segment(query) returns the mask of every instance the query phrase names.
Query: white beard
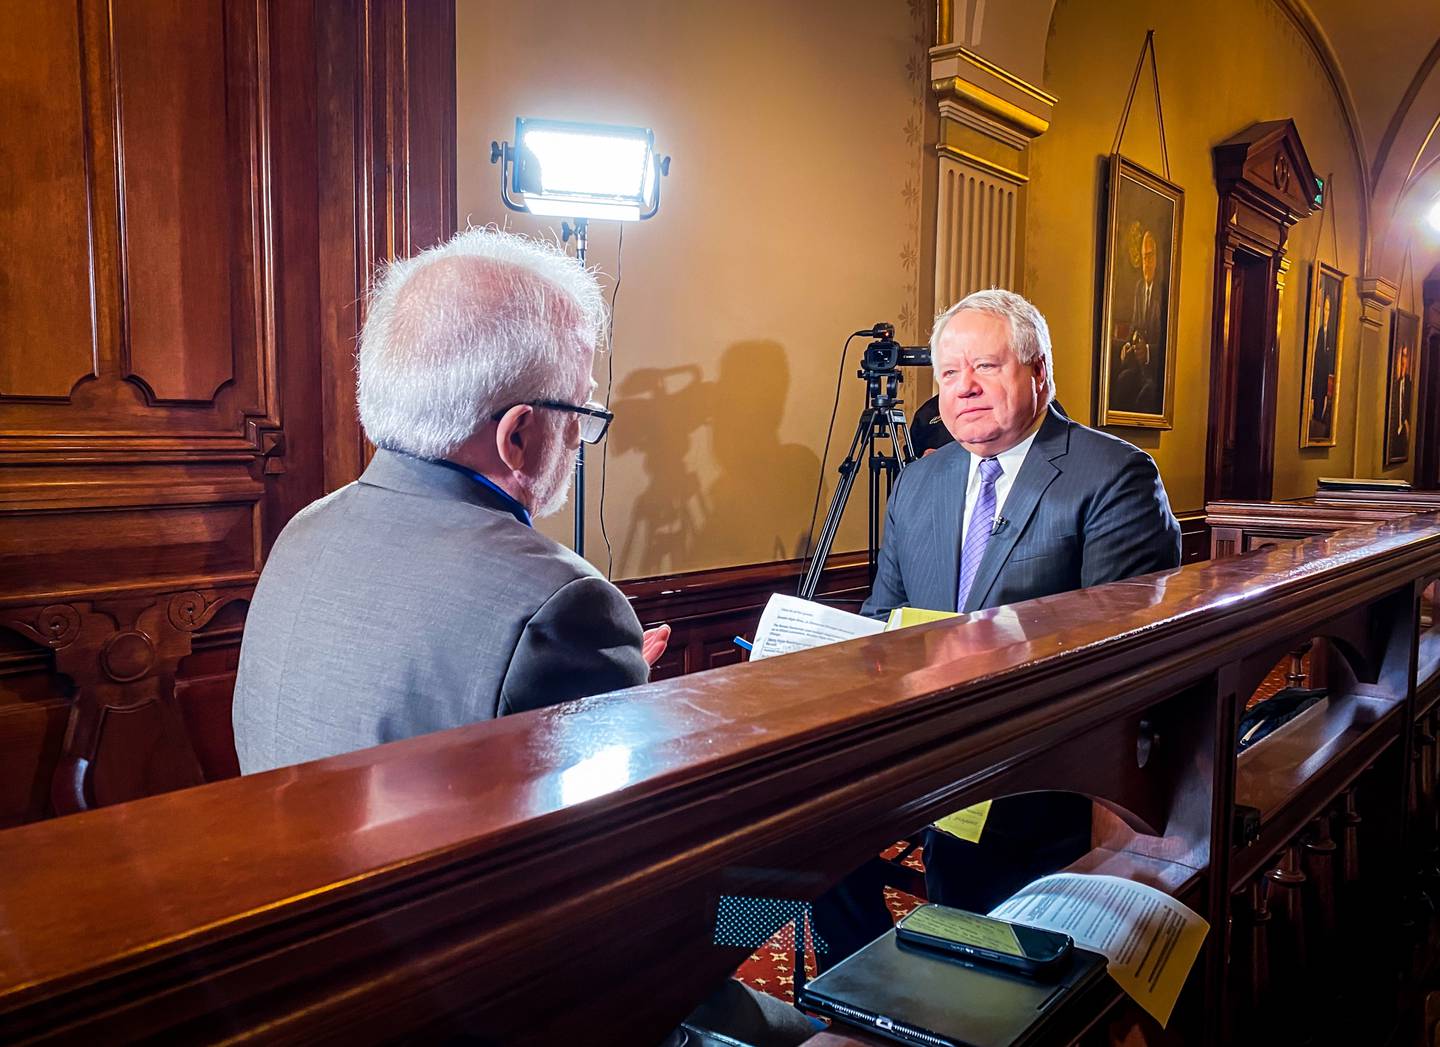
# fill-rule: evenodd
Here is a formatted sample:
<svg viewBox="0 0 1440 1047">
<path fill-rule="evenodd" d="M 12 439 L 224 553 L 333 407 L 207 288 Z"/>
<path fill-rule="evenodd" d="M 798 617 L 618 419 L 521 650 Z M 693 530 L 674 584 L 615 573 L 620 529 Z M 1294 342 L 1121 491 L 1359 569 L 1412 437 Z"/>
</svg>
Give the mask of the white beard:
<svg viewBox="0 0 1440 1047">
<path fill-rule="evenodd" d="M 577 450 L 566 449 L 557 439 L 557 451 L 544 470 L 531 486 L 531 516 L 537 519 L 549 516 L 559 511 L 568 501 Z"/>
</svg>

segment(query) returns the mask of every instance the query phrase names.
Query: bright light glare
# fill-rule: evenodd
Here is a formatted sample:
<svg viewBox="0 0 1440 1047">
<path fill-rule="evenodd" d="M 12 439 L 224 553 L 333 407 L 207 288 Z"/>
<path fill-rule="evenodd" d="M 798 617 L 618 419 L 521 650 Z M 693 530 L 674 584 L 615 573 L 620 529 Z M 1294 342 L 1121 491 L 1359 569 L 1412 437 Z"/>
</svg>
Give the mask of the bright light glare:
<svg viewBox="0 0 1440 1047">
<path fill-rule="evenodd" d="M 1430 208 L 1427 215 L 1427 220 L 1429 224 L 1435 232 L 1440 232 L 1440 200 L 1437 200 Z"/>
<path fill-rule="evenodd" d="M 631 751 L 627 746 L 615 744 L 601 748 L 593 754 L 561 772 L 559 782 L 561 803 L 566 805 L 578 803 L 609 793 L 629 783 L 630 777 Z"/>
<path fill-rule="evenodd" d="M 532 215 L 560 217 L 575 219 L 589 219 L 623 221 L 638 221 L 640 217 L 640 208 L 638 204 L 609 203 L 580 198 L 543 196 L 533 193 L 526 196 L 526 208 Z"/>
<path fill-rule="evenodd" d="M 649 146 L 643 138 L 606 136 L 548 129 L 527 129 L 520 144 L 521 151 L 529 151 L 537 162 L 538 170 L 529 173 L 537 178 L 540 192 L 549 195 L 583 195 L 641 198 L 650 179 Z"/>
</svg>

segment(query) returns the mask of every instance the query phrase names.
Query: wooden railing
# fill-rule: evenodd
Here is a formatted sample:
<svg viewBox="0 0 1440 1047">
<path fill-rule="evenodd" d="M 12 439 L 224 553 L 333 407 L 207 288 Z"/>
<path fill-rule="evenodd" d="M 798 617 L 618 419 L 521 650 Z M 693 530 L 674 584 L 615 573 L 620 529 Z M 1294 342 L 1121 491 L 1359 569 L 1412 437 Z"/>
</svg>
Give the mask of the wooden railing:
<svg viewBox="0 0 1440 1047">
<path fill-rule="evenodd" d="M 1393 993 L 1394 947 L 1338 952 L 1306 928 L 1324 911 L 1299 899 L 1274 910 L 1305 834 L 1324 822 L 1372 899 L 1399 899 L 1402 869 L 1427 823 L 1436 760 L 1414 761 L 1413 740 L 1433 720 L 1435 644 L 1417 629 L 1420 591 L 1440 573 L 1440 516 L 1423 515 L 750 665 L 738 665 L 239 780 L 227 781 L 0 833 L 0 1041 L 252 1038 L 352 1044 L 469 1031 L 492 1043 L 654 1043 L 743 958 L 743 951 L 711 945 L 720 895 L 810 898 L 886 845 L 937 816 L 989 796 L 1044 788 L 1082 791 L 1116 816 L 1097 817 L 1096 846 L 1079 867 L 1143 879 L 1180 895 L 1210 919 L 1211 934 L 1170 1025 L 1187 1039 L 1215 1043 L 1235 1035 L 1234 1023 L 1286 1007 L 1298 966 L 1323 955 L 1363 986 L 1380 977 Z M 1236 760 L 1234 738 L 1242 703 L 1282 654 L 1317 635 L 1332 639 L 1328 705 Z M 1398 922 L 1379 900 L 1354 915 L 1354 880 L 1335 874 L 1332 935 L 1382 935 Z M 1366 1029 L 1397 1021 L 1401 1003 L 1370 998 Z M 1236 801 L 1258 810 L 1258 823 L 1236 817 Z"/>
</svg>

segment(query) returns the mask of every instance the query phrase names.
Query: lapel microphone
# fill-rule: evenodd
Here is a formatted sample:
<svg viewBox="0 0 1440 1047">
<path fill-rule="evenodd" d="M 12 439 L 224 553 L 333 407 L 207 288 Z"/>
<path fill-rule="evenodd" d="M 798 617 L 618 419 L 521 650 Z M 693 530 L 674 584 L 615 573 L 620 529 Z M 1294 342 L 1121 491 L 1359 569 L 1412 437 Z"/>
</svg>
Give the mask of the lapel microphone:
<svg viewBox="0 0 1440 1047">
<path fill-rule="evenodd" d="M 998 534 L 1007 524 L 1007 520 L 1002 517 L 997 517 L 992 526 L 991 535 L 992 537 Z"/>
</svg>

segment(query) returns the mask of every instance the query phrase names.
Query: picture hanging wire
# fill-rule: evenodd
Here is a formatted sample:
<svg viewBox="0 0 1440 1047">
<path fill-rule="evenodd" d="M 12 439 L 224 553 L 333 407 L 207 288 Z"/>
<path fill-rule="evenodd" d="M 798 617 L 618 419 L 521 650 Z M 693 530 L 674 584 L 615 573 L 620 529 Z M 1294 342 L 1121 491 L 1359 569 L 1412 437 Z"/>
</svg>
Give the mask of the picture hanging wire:
<svg viewBox="0 0 1440 1047">
<path fill-rule="evenodd" d="M 1156 113 L 1164 177 L 1167 182 L 1171 180 L 1158 74 L 1158 69 L 1153 41 L 1154 28 L 1147 30 L 1134 71 L 1120 121 L 1111 150 L 1113 156 L 1119 154 L 1141 74 L 1148 55 L 1153 81 Z"/>
<path fill-rule="evenodd" d="M 1312 268 L 1318 262 L 1324 230 L 1326 216 L 1330 215 L 1334 176 L 1331 172 L 1326 174 L 1325 183 L 1324 201 L 1321 206 L 1320 225 L 1317 232 L 1311 259 Z M 1332 245 L 1332 255 L 1330 264 L 1339 269 L 1340 263 L 1338 248 L 1338 232 L 1336 228 L 1336 218 L 1331 215 Z"/>
</svg>

